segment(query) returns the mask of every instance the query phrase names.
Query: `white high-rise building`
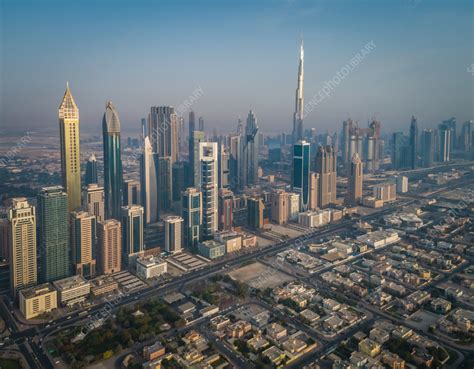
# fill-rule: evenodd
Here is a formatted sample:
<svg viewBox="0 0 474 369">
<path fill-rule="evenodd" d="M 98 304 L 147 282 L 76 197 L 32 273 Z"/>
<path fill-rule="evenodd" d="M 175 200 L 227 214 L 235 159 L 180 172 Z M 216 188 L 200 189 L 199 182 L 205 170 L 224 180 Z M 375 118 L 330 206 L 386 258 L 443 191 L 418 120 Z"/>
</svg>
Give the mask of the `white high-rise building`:
<svg viewBox="0 0 474 369">
<path fill-rule="evenodd" d="M 140 170 L 140 174 L 142 193 L 142 204 L 144 208 L 145 216 L 145 224 L 156 223 L 158 220 L 159 213 L 158 202 L 158 183 L 157 179 L 158 169 L 158 155 L 153 152 L 152 146 L 149 137 L 145 137 L 144 144 L 144 150 L 141 159 Z"/>
<path fill-rule="evenodd" d="M 82 204 L 83 210 L 95 216 L 97 221 L 103 221 L 105 218 L 105 212 L 104 208 L 105 200 L 104 188 L 96 184 L 89 184 L 88 186 L 83 187 L 83 195 Z"/>
<path fill-rule="evenodd" d="M 164 218 L 165 238 L 165 250 L 170 253 L 174 253 L 182 251 L 182 229 L 184 218 L 177 216 L 169 216 Z"/>
<path fill-rule="evenodd" d="M 298 73 L 298 80 L 297 87 L 295 95 L 295 109 L 293 123 L 293 143 L 303 139 L 303 128 L 304 106 L 304 54 L 303 39 L 300 46 L 300 55 Z"/>
<path fill-rule="evenodd" d="M 202 215 L 202 232 L 204 240 L 212 239 L 214 234 L 218 228 L 218 148 L 216 142 L 201 142 L 199 145 L 199 156 L 201 179 L 202 204 L 203 208 Z"/>
</svg>

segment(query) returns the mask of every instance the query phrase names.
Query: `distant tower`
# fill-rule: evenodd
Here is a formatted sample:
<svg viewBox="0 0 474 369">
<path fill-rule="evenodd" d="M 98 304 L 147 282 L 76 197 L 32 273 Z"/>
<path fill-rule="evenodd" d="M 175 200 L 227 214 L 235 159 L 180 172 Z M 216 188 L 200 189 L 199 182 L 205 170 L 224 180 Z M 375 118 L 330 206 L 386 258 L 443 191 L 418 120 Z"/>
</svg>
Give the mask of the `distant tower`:
<svg viewBox="0 0 474 369">
<path fill-rule="evenodd" d="M 202 116 L 200 117 L 199 118 L 199 131 L 205 132 L 203 131 L 205 131 L 204 126 L 204 120 Z"/>
<path fill-rule="evenodd" d="M 74 100 L 68 85 L 67 84 L 65 93 L 59 109 L 60 145 L 61 159 L 62 184 L 65 191 L 68 195 L 68 210 L 72 211 L 80 207 L 81 203 L 81 180 L 80 151 L 79 113 L 79 110 Z"/>
<path fill-rule="evenodd" d="M 295 99 L 295 109 L 293 123 L 293 143 L 303 139 L 303 135 L 304 99 L 304 56 L 303 39 L 300 46 L 300 55 L 298 73 L 298 80 Z"/>
<path fill-rule="evenodd" d="M 425 129 L 422 133 L 422 163 L 423 167 L 430 167 L 433 165 L 434 159 L 434 134 L 432 130 L 430 129 Z"/>
<path fill-rule="evenodd" d="M 195 127 L 195 115 L 194 111 L 190 111 L 189 114 L 189 138 L 191 138 L 192 132 L 196 130 Z"/>
<path fill-rule="evenodd" d="M 350 171 L 348 181 L 348 195 L 347 200 L 350 205 L 356 205 L 360 203 L 362 199 L 363 174 L 363 165 L 361 160 L 357 152 L 353 157 L 351 163 Z"/>
<path fill-rule="evenodd" d="M 245 179 L 244 181 L 245 185 L 253 185 L 257 183 L 258 179 L 258 144 L 257 135 L 258 129 L 257 120 L 255 115 L 252 110 L 248 113 L 247 122 L 245 129 L 244 153 L 245 161 L 244 174 L 245 172 Z"/>
<path fill-rule="evenodd" d="M 316 156 L 316 172 L 319 176 L 319 189 L 318 205 L 322 208 L 326 207 L 330 204 L 335 203 L 336 199 L 336 159 L 335 154 L 331 146 L 320 146 Z"/>
<path fill-rule="evenodd" d="M 165 236 L 165 250 L 170 253 L 176 253 L 182 251 L 182 240 L 181 236 L 182 234 L 183 218 L 178 216 L 169 216 L 164 218 Z"/>
<path fill-rule="evenodd" d="M 83 204 L 82 209 L 95 216 L 97 221 L 101 221 L 105 220 L 105 199 L 104 188 L 95 184 L 91 184 L 83 188 Z"/>
<path fill-rule="evenodd" d="M 144 211 L 142 206 L 136 205 L 132 205 L 130 206 L 125 206 L 121 208 L 122 234 L 122 265 L 127 268 L 135 264 L 136 259 L 143 254 L 144 250 Z"/>
<path fill-rule="evenodd" d="M 120 209 L 122 202 L 122 185 L 123 179 L 121 155 L 120 130 L 121 128 L 118 113 L 110 100 L 106 105 L 106 110 L 103 119 L 103 137 L 104 159 L 104 178 L 105 200 L 105 209 L 106 219 L 110 218 L 119 219 L 120 215 Z"/>
<path fill-rule="evenodd" d="M 37 283 L 37 250 L 36 227 L 36 218 L 35 207 L 30 205 L 26 198 L 13 198 L 11 208 L 9 209 L 7 217 L 8 221 L 8 234 L 10 262 L 10 288 L 12 295 L 16 298 L 18 290 L 36 285 Z"/>
<path fill-rule="evenodd" d="M 183 207 L 182 210 L 184 221 L 184 235 L 185 245 L 190 248 L 195 247 L 202 239 L 202 193 L 195 188 L 190 187 L 183 193 L 182 200 Z"/>
<path fill-rule="evenodd" d="M 292 185 L 292 191 L 300 194 L 300 208 L 302 212 L 308 210 L 310 190 L 310 144 L 306 141 L 300 140 L 293 145 L 293 162 Z"/>
<path fill-rule="evenodd" d="M 234 134 L 230 136 L 230 154 L 229 165 L 230 183 L 230 187 L 235 191 L 241 190 L 243 187 L 243 137 L 239 134 Z"/>
<path fill-rule="evenodd" d="M 439 153 L 438 158 L 440 162 L 446 162 L 450 161 L 451 143 L 452 138 L 451 136 L 452 130 L 447 127 L 442 127 L 439 132 Z"/>
<path fill-rule="evenodd" d="M 71 236 L 72 262 L 74 266 L 75 275 L 80 275 L 84 277 L 92 277 L 96 275 L 96 243 L 97 239 L 96 228 L 97 223 L 94 215 L 84 211 L 76 211 L 71 213 Z"/>
<path fill-rule="evenodd" d="M 203 217 L 203 239 L 206 240 L 212 239 L 213 235 L 218 230 L 218 211 L 217 207 L 218 201 L 218 156 L 217 143 L 213 142 L 201 142 L 199 145 L 199 159 L 201 166 L 201 187 L 202 195 Z"/>
<path fill-rule="evenodd" d="M 69 229 L 68 224 L 69 220 L 68 203 L 68 197 L 61 186 L 54 186 L 52 187 L 45 187 L 40 190 L 37 198 L 37 202 L 39 233 L 38 232 L 39 240 L 38 241 L 40 253 L 40 279 L 44 282 L 48 282 L 60 279 L 65 278 L 71 275 L 69 247 Z"/>
<path fill-rule="evenodd" d="M 417 164 L 418 148 L 418 126 L 416 118 L 413 115 L 412 118 L 410 126 L 410 165 L 411 169 L 415 169 Z"/>
<path fill-rule="evenodd" d="M 101 274 L 112 274 L 121 271 L 122 235 L 121 224 L 119 220 L 113 219 L 108 219 L 103 222 L 99 222 L 97 226 L 98 252 L 99 257 L 98 259 L 99 267 Z"/>
<path fill-rule="evenodd" d="M 85 182 L 85 186 L 86 186 L 90 184 L 98 183 L 97 164 L 96 156 L 93 154 L 91 154 L 88 159 L 86 163 Z"/>
<path fill-rule="evenodd" d="M 178 160 L 178 125 L 177 118 L 174 107 L 166 106 L 152 106 L 149 118 L 149 134 L 150 142 L 152 146 L 153 152 L 159 154 L 159 157 L 171 157 L 171 164 Z"/>
</svg>

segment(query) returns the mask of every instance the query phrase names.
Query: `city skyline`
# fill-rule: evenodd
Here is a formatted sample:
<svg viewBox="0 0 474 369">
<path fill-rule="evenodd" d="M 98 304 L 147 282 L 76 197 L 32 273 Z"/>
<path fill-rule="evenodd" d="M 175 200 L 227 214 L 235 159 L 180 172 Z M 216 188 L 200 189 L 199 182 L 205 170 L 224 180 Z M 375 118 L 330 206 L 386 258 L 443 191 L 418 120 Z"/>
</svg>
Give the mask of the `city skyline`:
<svg viewBox="0 0 474 369">
<path fill-rule="evenodd" d="M 140 118 L 146 117 L 150 106 L 159 105 L 177 107 L 199 87 L 205 93 L 193 103 L 192 109 L 205 118 L 207 130 L 229 131 L 250 108 L 258 115 L 262 133 L 291 132 L 293 120 L 295 77 L 299 54 L 298 44 L 303 32 L 305 47 L 305 98 L 310 101 L 366 43 L 373 41 L 376 48 L 332 90 L 329 96 L 310 112 L 305 109 L 305 127 L 324 132 L 349 117 L 363 125 L 374 116 L 389 130 L 400 130 L 414 114 L 423 129 L 454 115 L 461 122 L 471 119 L 473 111 L 471 102 L 473 79 L 468 70 L 471 63 L 469 33 L 471 3 L 464 1 L 448 4 L 440 2 L 396 2 L 389 4 L 390 17 L 384 16 L 385 6 L 368 1 L 355 5 L 342 1 L 330 5 L 325 2 L 278 2 L 269 10 L 268 2 L 216 5 L 204 12 L 191 3 L 139 2 L 131 9 L 119 0 L 112 9 L 106 3 L 94 6 L 94 15 L 86 15 L 87 5 L 66 3 L 60 8 L 55 0 L 43 3 L 35 12 L 45 18 L 24 16 L 24 6 L 36 7 L 25 0 L 19 4 L 3 2 L 5 18 L 3 45 L 5 52 L 16 46 L 16 52 L 5 53 L 3 82 L 1 123 L 6 129 L 46 129 L 55 125 L 54 110 L 65 81 L 70 81 L 81 113 L 81 132 L 99 132 L 103 101 L 113 100 L 120 109 L 123 131 L 140 133 Z M 171 31 L 167 28 L 169 20 L 144 27 L 149 14 L 158 9 L 177 14 L 176 22 L 192 27 L 197 32 Z M 77 25 L 69 26 L 66 35 L 59 35 L 56 28 L 42 23 L 53 16 L 60 20 L 67 12 L 74 12 L 78 18 Z M 147 55 L 148 42 L 167 44 L 166 53 Z M 65 36 L 75 47 L 68 51 L 71 58 L 60 55 L 62 41 Z M 100 60 L 105 54 L 119 56 L 111 61 L 91 64 L 89 57 Z M 41 54 L 36 64 L 23 57 L 28 50 Z M 16 101 L 31 100 L 31 110 L 22 110 Z M 95 21 L 105 12 L 111 15 L 99 23 L 107 29 L 98 28 Z M 212 21 L 207 27 L 195 21 L 204 17 Z M 27 37 L 28 30 L 36 26 L 37 32 Z M 245 51 L 245 57 L 233 52 L 236 48 Z M 237 36 L 234 26 L 246 30 Z M 183 50 L 195 57 L 183 58 Z M 364 14 L 368 22 L 359 21 Z M 31 75 L 29 84 L 22 82 Z M 31 74 L 39 68 L 43 73 Z M 337 27 L 344 23 L 344 32 Z M 443 86 L 434 90 L 431 86 Z"/>
</svg>

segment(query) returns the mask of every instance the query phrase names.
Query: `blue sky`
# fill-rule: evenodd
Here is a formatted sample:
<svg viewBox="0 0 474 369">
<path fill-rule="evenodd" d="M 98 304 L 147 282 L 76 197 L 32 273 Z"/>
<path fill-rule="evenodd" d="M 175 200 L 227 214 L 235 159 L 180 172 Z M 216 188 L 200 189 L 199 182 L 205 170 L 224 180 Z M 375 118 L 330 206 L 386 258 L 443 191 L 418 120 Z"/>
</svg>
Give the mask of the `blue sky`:
<svg viewBox="0 0 474 369">
<path fill-rule="evenodd" d="M 255 110 L 261 131 L 271 133 L 291 130 L 300 36 L 304 35 L 305 53 L 305 96 L 307 101 L 370 40 L 374 41 L 376 48 L 306 118 L 304 127 L 314 127 L 321 132 L 334 131 L 348 115 L 365 127 L 367 119 L 375 116 L 381 121 L 385 131 L 408 129 L 411 115 L 415 115 L 422 127 L 432 126 L 453 115 L 461 122 L 474 118 L 474 75 L 466 71 L 474 61 L 474 17 L 472 1 L 441 0 L 313 1 L 286 0 L 218 1 L 99 0 L 95 1 L 19 0 L 0 0 L 1 28 L 0 40 L 1 98 L 0 126 L 7 128 L 56 128 L 57 110 L 68 80 L 80 109 L 82 130 L 87 131 L 100 130 L 100 123 L 107 99 L 114 101 L 126 130 L 139 132 L 140 118 L 147 114 L 151 105 L 179 105 L 199 86 L 205 93 L 193 105 L 197 115 L 205 118 L 207 130 L 215 127 L 222 133 L 235 128 L 238 115 L 245 117 L 250 109 Z"/>
</svg>

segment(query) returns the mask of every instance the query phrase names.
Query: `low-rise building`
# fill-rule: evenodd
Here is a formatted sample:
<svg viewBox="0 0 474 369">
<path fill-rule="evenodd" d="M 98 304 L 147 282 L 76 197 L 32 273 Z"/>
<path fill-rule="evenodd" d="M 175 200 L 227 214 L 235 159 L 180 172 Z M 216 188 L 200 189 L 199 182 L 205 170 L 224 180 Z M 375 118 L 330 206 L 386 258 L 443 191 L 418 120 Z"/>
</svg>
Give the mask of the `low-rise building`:
<svg viewBox="0 0 474 369">
<path fill-rule="evenodd" d="M 56 281 L 52 282 L 54 286 L 58 292 L 58 300 L 60 305 L 71 306 L 84 302 L 90 294 L 91 288 L 91 284 L 83 277 L 79 275 L 73 276 Z"/>
<path fill-rule="evenodd" d="M 57 308 L 57 291 L 52 287 L 50 283 L 46 283 L 40 285 L 20 290 L 19 295 L 19 304 L 21 312 L 26 319 L 31 319 L 53 310 Z"/>
<path fill-rule="evenodd" d="M 118 291 L 118 283 L 115 279 L 108 275 L 104 275 L 96 278 L 90 281 L 91 285 L 91 295 L 95 297 L 106 295 L 110 293 Z"/>
<path fill-rule="evenodd" d="M 136 259 L 136 266 L 137 276 L 144 279 L 148 279 L 157 277 L 163 274 L 167 273 L 167 262 L 161 258 L 150 256 L 152 257 L 140 258 Z"/>
<path fill-rule="evenodd" d="M 198 244 L 198 250 L 199 254 L 209 259 L 215 259 L 224 256 L 226 251 L 226 247 L 225 245 L 214 240 L 207 240 L 209 241 L 205 241 Z"/>
<path fill-rule="evenodd" d="M 365 339 L 359 342 L 358 347 L 360 352 L 373 358 L 379 354 L 381 350 L 381 345 L 378 343 L 368 338 L 365 338 Z"/>
</svg>

